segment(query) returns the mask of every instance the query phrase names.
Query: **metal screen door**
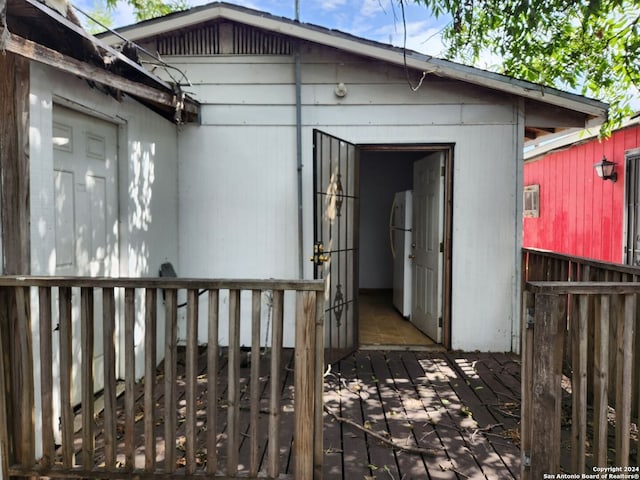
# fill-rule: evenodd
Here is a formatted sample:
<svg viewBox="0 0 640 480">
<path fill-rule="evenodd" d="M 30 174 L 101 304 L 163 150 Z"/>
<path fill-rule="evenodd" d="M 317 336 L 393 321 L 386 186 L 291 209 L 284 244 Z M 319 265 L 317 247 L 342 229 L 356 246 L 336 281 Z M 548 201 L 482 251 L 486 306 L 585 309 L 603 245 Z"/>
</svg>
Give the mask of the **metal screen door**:
<svg viewBox="0 0 640 480">
<path fill-rule="evenodd" d="M 358 273 L 358 217 L 359 213 L 358 194 L 358 162 L 355 145 L 314 129 L 314 212 L 315 216 L 314 235 L 314 278 L 325 279 L 325 361 L 332 363 L 352 352 L 358 345 L 358 307 L 357 303 Z"/>
</svg>

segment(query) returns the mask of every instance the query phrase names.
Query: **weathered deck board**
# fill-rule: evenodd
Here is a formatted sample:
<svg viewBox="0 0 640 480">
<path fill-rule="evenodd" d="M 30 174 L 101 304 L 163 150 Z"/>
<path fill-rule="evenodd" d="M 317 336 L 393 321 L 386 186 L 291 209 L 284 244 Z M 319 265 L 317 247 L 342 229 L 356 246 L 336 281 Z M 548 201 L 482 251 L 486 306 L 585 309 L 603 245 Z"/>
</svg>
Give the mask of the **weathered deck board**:
<svg viewBox="0 0 640 480">
<path fill-rule="evenodd" d="M 470 478 L 501 479 L 518 478 L 521 454 L 511 438 L 517 438 L 519 394 L 519 358 L 508 354 L 483 354 L 363 351 L 354 354 L 333 365 L 330 374 L 325 378 L 325 405 L 337 414 L 400 444 L 426 449 L 431 453 L 425 456 L 395 450 L 361 430 L 325 414 L 323 478 L 340 480 L 381 479 L 461 479 Z M 291 452 L 293 426 L 292 351 L 284 350 L 281 361 L 281 377 L 278 389 L 281 394 L 280 413 L 281 420 L 279 462 L 291 474 L 293 467 Z M 207 400 L 207 351 L 201 347 L 198 358 L 195 398 L 199 409 L 196 420 L 198 427 L 195 454 L 199 461 L 196 473 L 206 469 L 207 414 L 204 408 Z M 260 356 L 259 401 L 258 471 L 265 472 L 268 467 L 269 394 L 271 387 L 267 373 L 270 359 L 268 354 Z M 239 369 L 240 406 L 243 413 L 240 417 L 240 472 L 245 475 L 250 467 L 251 440 L 247 420 L 251 406 L 250 367 L 243 360 Z M 227 459 L 227 413 L 224 407 L 227 396 L 227 362 L 224 353 L 218 362 L 217 393 L 221 407 L 217 417 L 217 466 L 223 470 Z M 178 424 L 176 431 L 177 447 L 176 471 L 182 471 L 186 425 L 184 417 L 186 394 L 184 352 L 179 352 L 177 370 L 176 409 Z M 145 451 L 143 393 L 145 383 L 139 383 L 135 391 L 136 445 L 134 462 L 141 467 L 145 461 Z M 158 433 L 164 432 L 165 392 L 162 377 L 165 368 L 160 365 L 155 383 L 156 427 Z M 124 396 L 118 398 L 118 458 L 124 459 L 121 448 Z M 164 469 L 164 444 L 159 442 L 153 455 L 159 469 Z M 96 440 L 96 458 L 104 459 L 104 440 L 99 436 Z"/>
</svg>

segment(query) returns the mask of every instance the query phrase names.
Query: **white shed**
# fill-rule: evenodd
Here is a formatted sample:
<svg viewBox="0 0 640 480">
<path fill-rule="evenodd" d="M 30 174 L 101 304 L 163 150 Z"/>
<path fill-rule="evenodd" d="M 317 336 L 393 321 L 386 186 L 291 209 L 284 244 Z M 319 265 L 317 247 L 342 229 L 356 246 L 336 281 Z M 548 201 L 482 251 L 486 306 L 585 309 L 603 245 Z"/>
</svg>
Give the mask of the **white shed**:
<svg viewBox="0 0 640 480">
<path fill-rule="evenodd" d="M 28 97 L 28 171 L 18 189 L 25 202 L 12 214 L 6 201 L 2 239 L 6 273 L 155 276 L 164 262 L 171 262 L 179 276 L 218 278 L 326 278 L 327 342 L 336 355 L 358 346 L 359 292 L 364 289 L 390 289 L 393 279 L 388 222 L 394 191 L 414 190 L 413 264 L 411 320 L 440 344 L 455 350 L 518 351 L 522 199 L 522 149 L 525 139 L 570 127 L 582 127 L 606 114 L 606 105 L 597 101 L 230 4 L 215 3 L 124 28 L 100 37 L 107 45 L 120 46 L 123 37 L 136 44 L 146 70 L 116 52 L 106 49 L 119 63 L 119 73 L 89 67 L 92 37 L 37 0 L 0 0 L 0 14 L 6 8 L 10 34 L 5 44 L 14 55 L 27 59 Z M 176 82 L 196 103 L 172 91 Z M 28 266 L 10 267 L 14 258 L 27 259 Z M 25 37 L 56 50 L 36 48 Z M 285 330 L 286 343 L 292 344 L 292 327 Z M 53 31 L 33 23 L 54 23 Z M 2 163 L 12 159 L 0 151 Z M 0 105 L 10 115 L 12 105 Z M 5 198 L 13 195 L 3 184 Z"/>
<path fill-rule="evenodd" d="M 391 287 L 392 270 L 387 223 L 394 190 L 414 189 L 414 258 L 412 319 L 422 322 L 435 340 L 452 349 L 496 351 L 519 350 L 519 332 L 523 141 L 568 127 L 580 127 L 606 113 L 606 106 L 597 101 L 330 30 L 224 3 L 214 3 L 120 29 L 119 34 L 172 65 L 171 74 L 202 105 L 199 123 L 183 125 L 177 135 L 178 255 L 172 259 L 181 275 L 203 277 L 280 278 L 324 276 L 327 280 L 327 332 L 335 351 L 357 347 L 359 289 Z M 102 39 L 113 45 L 123 42 L 119 36 L 104 34 Z M 316 247 L 316 263 L 308 262 Z"/>
</svg>

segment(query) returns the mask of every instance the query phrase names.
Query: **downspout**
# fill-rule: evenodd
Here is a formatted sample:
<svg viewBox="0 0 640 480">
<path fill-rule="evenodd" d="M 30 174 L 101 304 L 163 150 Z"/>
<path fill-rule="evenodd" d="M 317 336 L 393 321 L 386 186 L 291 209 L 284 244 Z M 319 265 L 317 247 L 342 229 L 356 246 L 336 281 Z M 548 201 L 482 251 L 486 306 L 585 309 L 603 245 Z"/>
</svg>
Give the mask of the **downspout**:
<svg viewBox="0 0 640 480">
<path fill-rule="evenodd" d="M 511 351 L 518 354 L 521 354 L 522 298 L 523 285 L 522 258 L 523 230 L 523 206 L 524 172 L 524 151 L 525 119 L 525 103 L 523 97 L 516 102 L 516 124 L 514 129 L 515 137 L 515 153 L 516 163 L 515 174 L 516 176 L 514 184 L 515 188 L 515 253 L 514 257 L 515 269 L 513 282 L 514 302 L 513 300 Z"/>
<path fill-rule="evenodd" d="M 295 65 L 295 91 L 296 113 L 296 147 L 297 169 L 298 218 L 298 258 L 299 278 L 303 280 L 304 276 L 303 247 L 303 207 L 302 166 L 302 121 L 301 98 L 301 72 L 300 49 L 300 41 L 297 41 L 295 45 L 294 59 Z M 299 0 L 295 1 L 295 19 L 299 22 Z"/>
</svg>

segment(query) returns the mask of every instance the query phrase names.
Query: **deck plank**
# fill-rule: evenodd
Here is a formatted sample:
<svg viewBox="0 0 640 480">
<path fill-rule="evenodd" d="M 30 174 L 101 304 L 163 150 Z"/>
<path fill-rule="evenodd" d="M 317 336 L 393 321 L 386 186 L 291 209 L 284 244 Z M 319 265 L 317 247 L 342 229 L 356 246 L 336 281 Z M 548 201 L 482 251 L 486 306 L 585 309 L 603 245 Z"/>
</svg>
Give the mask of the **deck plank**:
<svg viewBox="0 0 640 480">
<path fill-rule="evenodd" d="M 365 421 L 365 427 L 385 436 L 389 436 L 389 440 L 398 440 L 393 438 L 397 433 L 396 428 L 392 428 L 393 421 L 390 421 L 388 409 L 395 408 L 390 402 L 393 396 L 385 382 L 392 380 L 388 378 L 388 372 L 382 372 L 380 363 L 384 363 L 384 357 L 380 357 L 381 353 L 373 351 L 357 358 L 357 371 L 358 377 L 357 392 L 354 396 L 360 400 Z M 395 453 L 391 448 L 372 438 L 368 438 L 370 468 L 373 475 L 381 473 L 387 474 L 392 478 L 401 478 Z"/>
<path fill-rule="evenodd" d="M 383 409 L 389 433 L 393 441 L 401 445 L 422 447 L 414 436 L 413 426 L 419 419 L 419 413 L 406 408 L 402 397 L 408 382 L 403 366 L 395 359 L 396 355 L 387 356 L 382 352 L 371 352 L 370 356 L 380 397 L 381 407 Z M 421 456 L 400 451 L 396 451 L 395 455 L 399 472 L 396 478 L 428 478 L 427 468 Z M 425 414 L 423 421 L 427 420 Z M 411 393 L 416 394 L 415 390 Z"/>
<path fill-rule="evenodd" d="M 424 373 L 419 364 L 415 353 L 409 352 L 398 353 L 398 359 L 402 364 L 408 380 L 415 393 L 407 392 L 407 397 L 404 402 L 412 413 L 414 435 L 418 444 L 425 448 L 434 449 L 437 453 L 433 456 L 426 456 L 423 460 L 431 479 L 439 480 L 458 478 L 452 470 L 453 465 L 445 447 L 446 435 L 442 437 L 442 432 L 437 429 L 439 414 L 438 409 L 433 408 L 433 402 L 436 396 L 434 391 L 429 390 Z"/>
<path fill-rule="evenodd" d="M 514 477 L 519 474 L 519 461 L 520 451 L 509 438 L 519 427 L 516 417 L 508 410 L 518 406 L 512 395 L 501 393 L 503 387 L 502 383 L 497 383 L 493 377 L 494 372 L 502 366 L 492 356 L 485 354 L 473 354 L 462 357 L 445 355 L 457 373 L 460 380 L 454 385 L 459 397 L 465 399 L 465 404 L 469 409 L 469 413 L 477 422 L 476 433 L 486 440 L 498 456 L 503 465 L 498 462 L 489 462 L 483 459 L 483 468 L 502 468 L 506 466 Z M 478 365 L 485 365 L 486 370 L 482 376 L 478 374 Z"/>
<path fill-rule="evenodd" d="M 462 404 L 453 389 L 450 380 L 456 375 L 444 356 L 416 355 L 419 366 L 423 369 L 426 382 L 427 391 L 421 393 L 431 399 L 430 414 L 450 459 L 450 464 L 443 468 L 448 468 L 459 476 L 482 478 L 482 470 L 472 448 L 473 443 L 465 432 L 474 422 L 465 415 L 461 415 Z"/>
<path fill-rule="evenodd" d="M 456 370 L 455 363 L 447 362 L 440 362 L 439 367 L 448 378 L 451 388 L 448 398 L 450 402 L 450 416 L 466 446 L 472 454 L 482 473 L 488 478 L 495 478 L 505 469 L 505 465 L 500 456 L 494 449 L 483 433 L 474 415 L 484 411 L 485 407 L 482 403 L 474 402 L 474 389 L 469 388 L 465 381 Z M 494 424 L 490 422 L 488 426 Z"/>
</svg>

